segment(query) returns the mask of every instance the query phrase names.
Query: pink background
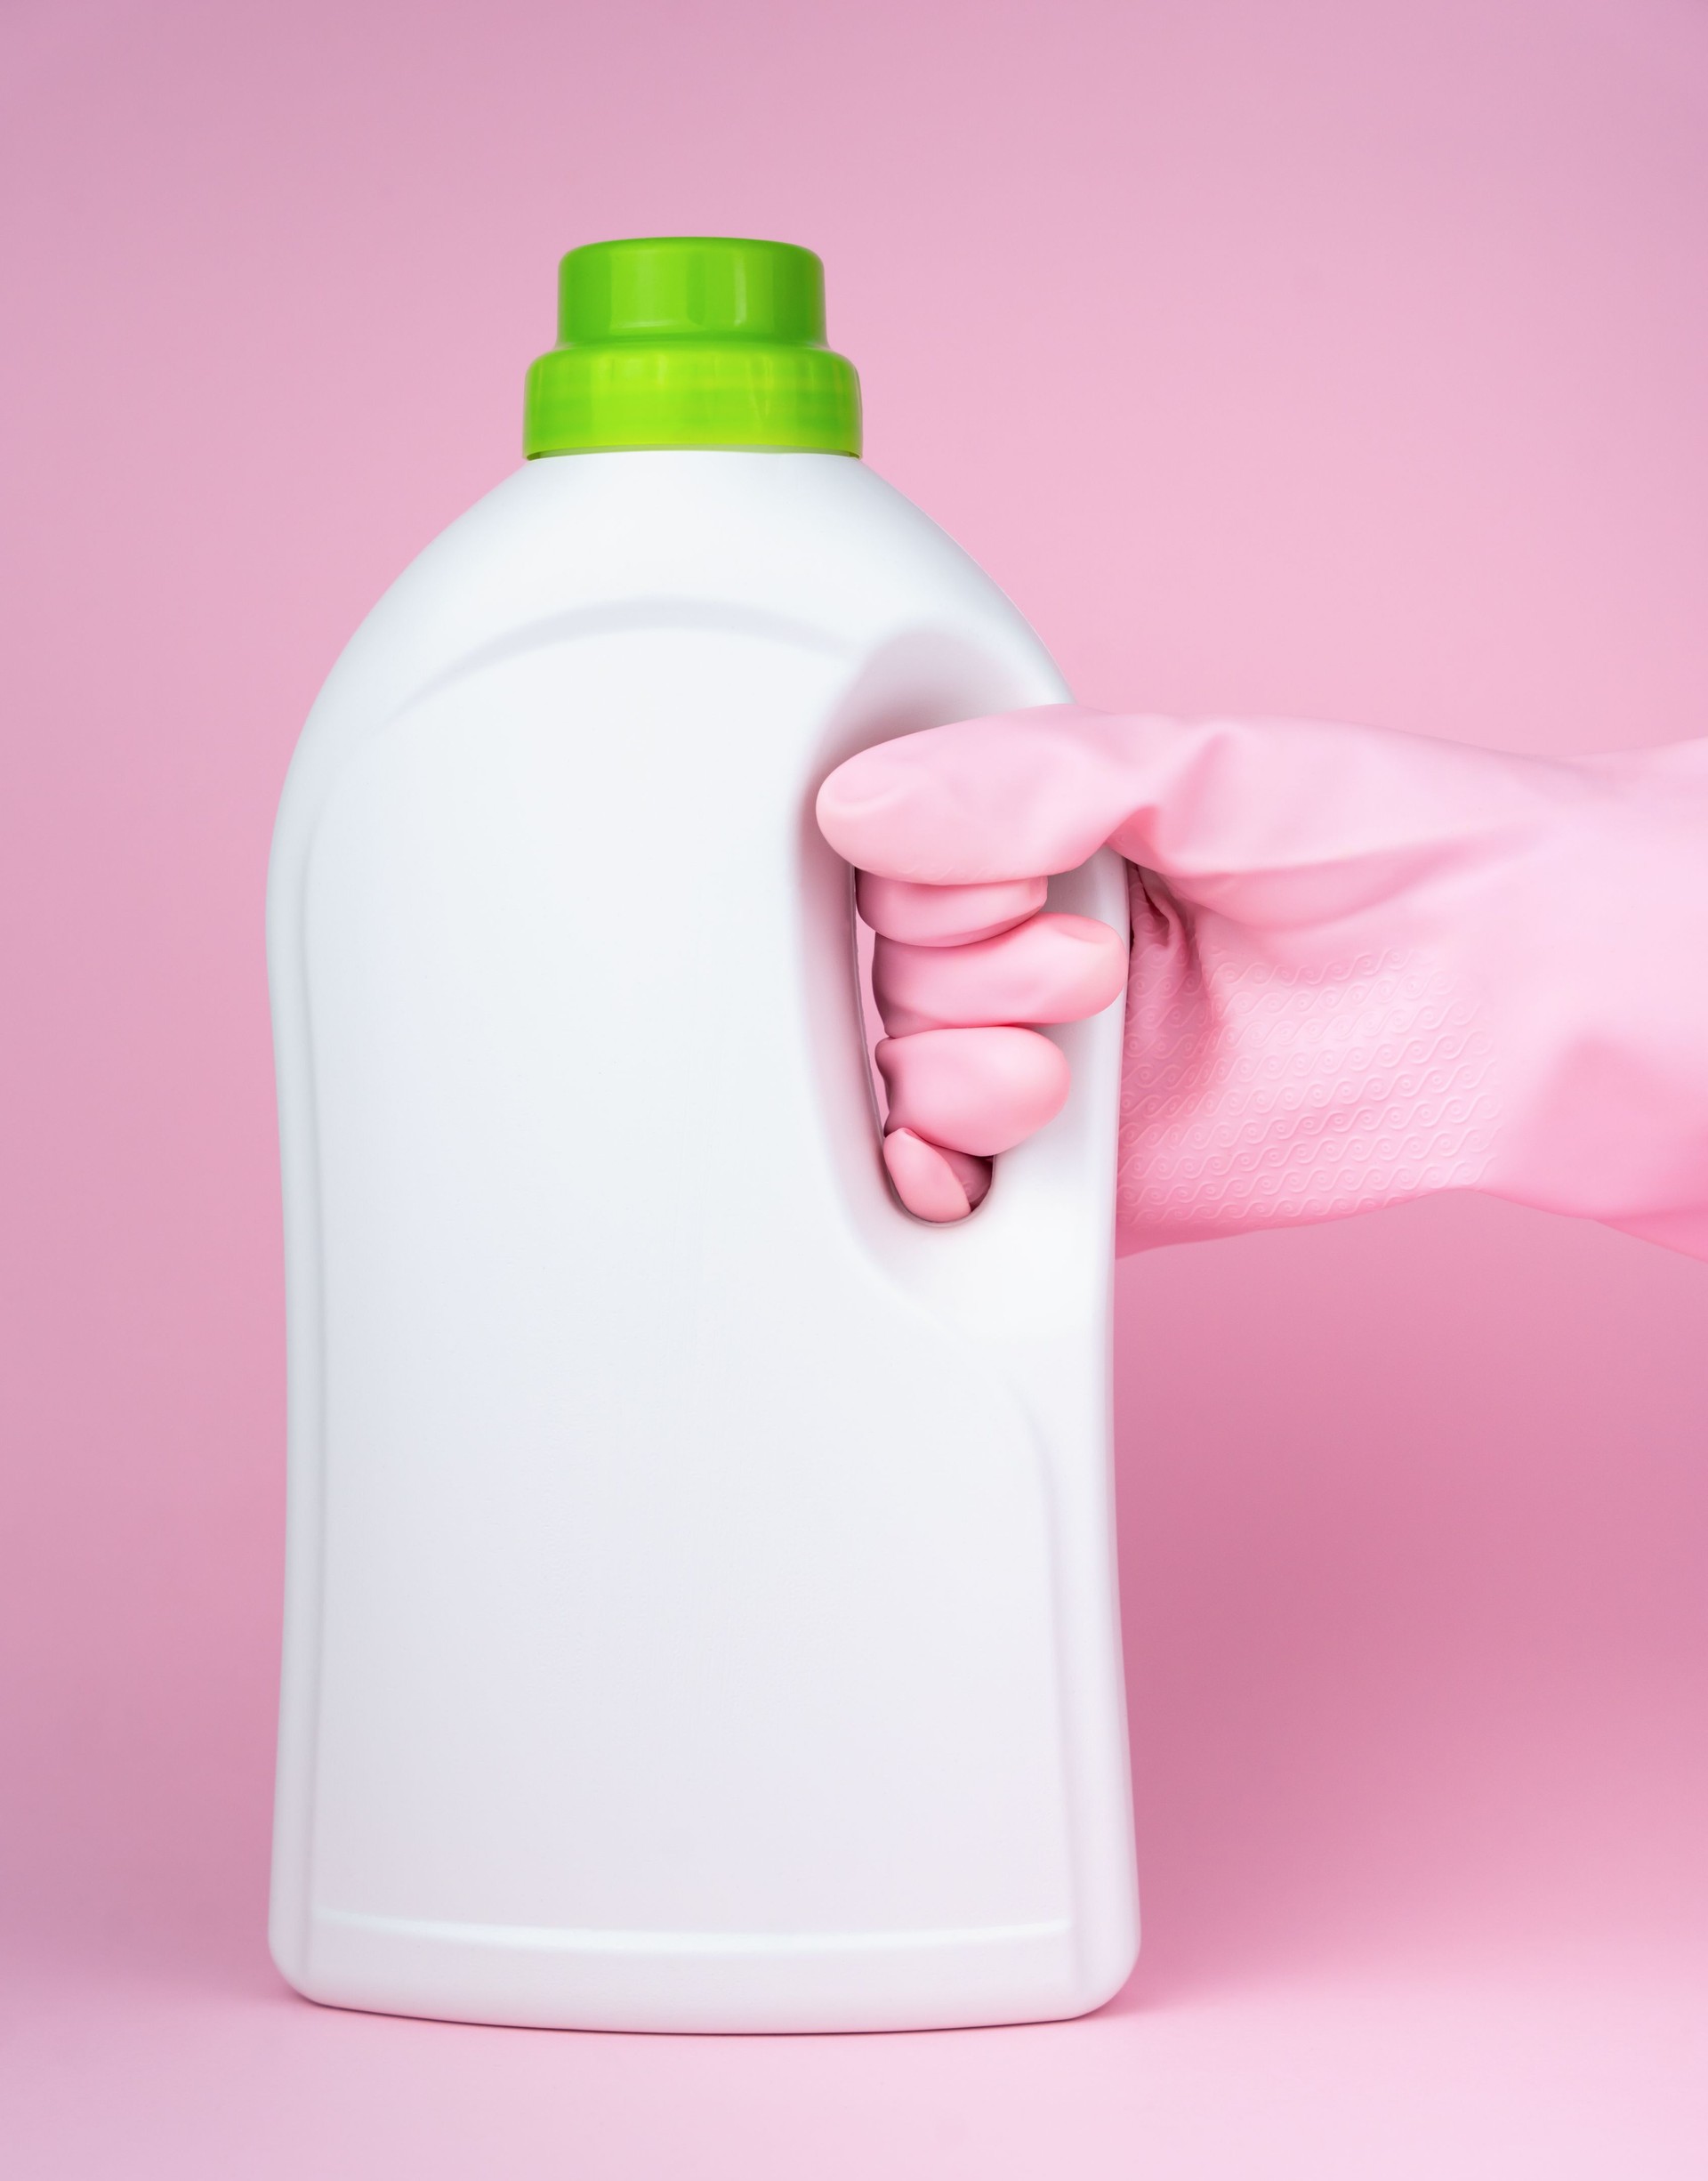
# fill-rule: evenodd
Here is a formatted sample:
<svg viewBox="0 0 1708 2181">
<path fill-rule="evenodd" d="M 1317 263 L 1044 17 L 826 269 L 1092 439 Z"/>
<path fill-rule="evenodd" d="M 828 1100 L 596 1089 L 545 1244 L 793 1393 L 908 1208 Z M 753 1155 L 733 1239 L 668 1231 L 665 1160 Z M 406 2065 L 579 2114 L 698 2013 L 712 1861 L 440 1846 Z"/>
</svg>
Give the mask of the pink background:
<svg viewBox="0 0 1708 2181">
<path fill-rule="evenodd" d="M 1708 730 L 1708 12 L 1689 0 L 869 0 L 869 4 L 393 4 L 12 0 L 0 56 L 10 293 L 4 827 L 5 1372 L 0 2160 L 19 2176 L 208 2177 L 978 2177 L 1699 2176 L 1706 2169 L 1708 1267 L 1498 1205 L 1446 1200 L 1324 1231 L 1163 1252 L 1121 1273 L 1122 1534 L 1148 1945 L 1129 1991 L 1082 2024 L 899 2038 L 691 2040 L 479 2031 L 316 2011 L 284 1992 L 262 1944 L 279 1574 L 282 1410 L 279 1247 L 260 912 L 270 812 L 299 721 L 345 634 L 413 552 L 517 459 L 521 368 L 549 339 L 554 258 L 576 240 L 687 228 L 797 238 L 828 260 L 834 335 L 865 374 L 873 462 L 964 540 L 1026 609 L 1091 702 L 1308 711 L 1561 752 L 1681 738 Z"/>
</svg>

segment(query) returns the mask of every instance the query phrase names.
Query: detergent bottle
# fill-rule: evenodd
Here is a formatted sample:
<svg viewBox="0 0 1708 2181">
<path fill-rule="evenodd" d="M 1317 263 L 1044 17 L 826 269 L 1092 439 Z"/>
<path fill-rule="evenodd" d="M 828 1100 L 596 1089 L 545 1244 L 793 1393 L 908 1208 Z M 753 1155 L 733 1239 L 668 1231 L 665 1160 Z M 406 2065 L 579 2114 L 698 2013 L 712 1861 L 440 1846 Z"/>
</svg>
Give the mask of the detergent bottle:
<svg viewBox="0 0 1708 2181">
<path fill-rule="evenodd" d="M 524 464 L 427 548 L 373 610 L 338 662 L 300 739 L 278 818 L 268 902 L 287 1254 L 289 1446 L 286 1613 L 270 1935 L 283 1975 L 318 2001 L 486 2023 L 661 2031 L 869 2031 L 1069 2016 L 1100 2004 L 1127 1977 L 1138 1943 L 1110 1505 L 1108 1347 L 1122 1005 L 1056 1030 L 1074 1085 L 1059 1118 L 998 1161 L 988 1198 L 956 1226 L 913 1219 L 886 1180 L 862 1019 L 851 877 L 816 830 L 812 799 L 830 768 L 872 742 L 955 718 L 1063 700 L 1064 683 L 1012 605 L 944 534 L 862 463 L 856 374 L 825 345 L 820 263 L 778 242 L 669 238 L 589 246 L 562 262 L 560 343 L 529 375 Z M 1127 928 L 1123 867 L 1108 852 L 1051 884 L 1051 904 Z"/>
</svg>

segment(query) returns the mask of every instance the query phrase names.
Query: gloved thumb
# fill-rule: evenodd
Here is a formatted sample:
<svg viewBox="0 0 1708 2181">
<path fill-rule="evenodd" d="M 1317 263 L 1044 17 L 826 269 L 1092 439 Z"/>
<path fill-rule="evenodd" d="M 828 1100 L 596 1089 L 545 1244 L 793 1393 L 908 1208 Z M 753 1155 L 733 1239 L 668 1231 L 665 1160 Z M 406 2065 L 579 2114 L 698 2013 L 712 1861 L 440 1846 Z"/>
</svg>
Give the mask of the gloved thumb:
<svg viewBox="0 0 1708 2181">
<path fill-rule="evenodd" d="M 942 886 L 1014 879 L 1073 868 L 1105 842 L 1204 900 L 1221 880 L 1276 879 L 1277 912 L 1301 876 L 1327 879 L 1342 909 L 1404 881 L 1454 848 L 1533 823 L 1538 804 L 1583 794 L 1580 771 L 1559 761 L 1512 756 L 1389 731 L 1295 721 L 1176 720 L 1058 706 L 954 723 L 879 744 L 844 762 L 822 785 L 817 808 L 821 830 L 845 860 L 886 876 Z M 1309 912 L 1325 914 L 1329 899 L 1315 887 Z"/>
</svg>

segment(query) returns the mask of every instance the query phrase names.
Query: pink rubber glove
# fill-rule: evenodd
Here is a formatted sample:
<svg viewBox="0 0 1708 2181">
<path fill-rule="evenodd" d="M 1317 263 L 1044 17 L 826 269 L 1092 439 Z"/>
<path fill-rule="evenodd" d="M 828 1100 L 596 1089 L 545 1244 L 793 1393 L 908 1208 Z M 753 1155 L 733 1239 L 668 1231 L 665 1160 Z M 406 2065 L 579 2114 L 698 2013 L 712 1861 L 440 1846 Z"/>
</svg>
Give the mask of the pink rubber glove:
<svg viewBox="0 0 1708 2181">
<path fill-rule="evenodd" d="M 874 989 L 890 1036 L 878 1051 L 892 1103 L 885 1154 L 901 1200 L 926 1219 L 964 1217 L 987 1183 L 987 1159 L 1052 1117 L 1067 1090 L 1061 1055 L 1025 1025 L 1074 1019 L 1108 1003 L 1121 976 L 1117 942 L 1084 919 L 1038 916 L 1044 874 L 1070 869 L 1107 842 L 1129 859 L 1133 920 L 1117 1195 L 1123 1249 L 1329 1218 L 1448 1188 L 1479 1188 L 1527 1204 L 1591 1217 L 1698 1256 L 1708 1256 L 1708 742 L 1573 762 L 1509 755 L 1376 730 L 1283 721 L 1182 723 L 1059 707 L 955 723 L 874 747 L 838 767 L 820 791 L 818 821 L 834 848 L 861 869 L 861 912 L 878 933 Z"/>
</svg>

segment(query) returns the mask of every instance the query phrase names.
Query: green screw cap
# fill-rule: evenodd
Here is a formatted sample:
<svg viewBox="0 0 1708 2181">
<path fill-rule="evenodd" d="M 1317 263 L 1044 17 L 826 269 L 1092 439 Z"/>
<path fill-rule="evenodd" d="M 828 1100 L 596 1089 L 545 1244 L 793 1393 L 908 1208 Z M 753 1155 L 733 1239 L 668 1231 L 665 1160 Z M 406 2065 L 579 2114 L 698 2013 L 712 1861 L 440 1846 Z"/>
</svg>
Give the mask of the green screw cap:
<svg viewBox="0 0 1708 2181">
<path fill-rule="evenodd" d="M 569 251 L 560 266 L 559 345 L 533 363 L 527 379 L 524 440 L 527 456 L 602 449 L 685 448 L 768 448 L 859 454 L 861 442 L 859 383 L 851 363 L 826 348 L 822 263 L 813 252 L 781 242 L 715 238 L 663 238 L 598 243 Z"/>
</svg>

